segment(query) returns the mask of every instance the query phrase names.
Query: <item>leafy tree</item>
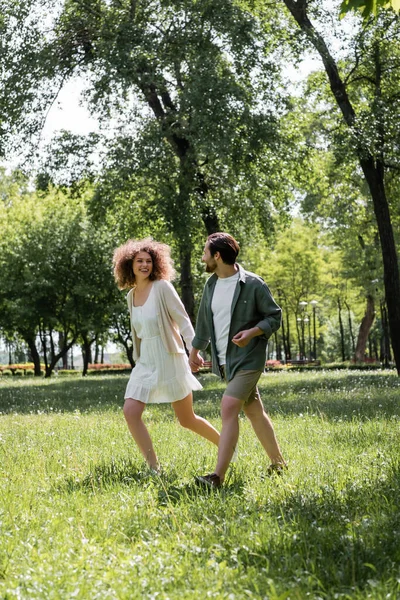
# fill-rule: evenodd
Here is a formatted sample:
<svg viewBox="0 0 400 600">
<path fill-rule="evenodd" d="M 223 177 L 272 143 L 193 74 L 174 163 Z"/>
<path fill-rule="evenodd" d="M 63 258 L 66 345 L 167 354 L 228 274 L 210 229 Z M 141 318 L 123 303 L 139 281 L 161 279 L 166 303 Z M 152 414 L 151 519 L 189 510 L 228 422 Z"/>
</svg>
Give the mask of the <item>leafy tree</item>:
<svg viewBox="0 0 400 600">
<path fill-rule="evenodd" d="M 392 8 L 393 10 L 400 11 L 400 0 L 343 0 L 340 9 L 340 16 L 343 17 L 350 11 L 359 11 L 362 15 L 365 22 L 371 14 L 377 16 L 379 9 L 388 9 Z"/>
<path fill-rule="evenodd" d="M 290 227 L 279 233 L 271 249 L 257 245 L 245 250 L 245 263 L 263 277 L 272 290 L 283 310 L 283 319 L 281 333 L 286 359 L 293 359 L 293 347 L 296 345 L 302 358 L 306 355 L 306 339 L 308 335 L 308 324 L 312 318 L 309 301 L 319 299 L 322 287 L 321 272 L 323 264 L 323 253 L 320 244 L 317 227 L 305 224 L 299 219 L 295 219 Z M 296 331 L 297 345 L 293 340 L 293 331 Z"/>
<path fill-rule="evenodd" d="M 110 252 L 106 253 L 107 244 L 103 243 L 101 231 L 90 224 L 83 201 L 71 198 L 55 189 L 44 195 L 31 193 L 21 197 L 15 197 L 12 203 L 0 205 L 1 232 L 0 243 L 1 255 L 0 324 L 7 332 L 17 332 L 28 344 L 35 366 L 35 374 L 40 375 L 40 360 L 36 342 L 39 335 L 48 378 L 57 363 L 80 338 L 90 347 L 91 336 L 108 330 L 110 323 L 109 309 L 115 296 L 115 287 L 112 277 Z"/>
<path fill-rule="evenodd" d="M 44 31 L 39 22 L 20 9 L 15 18 L 6 20 L 7 30 L 14 33 L 15 42 L 5 49 L 10 68 L 4 71 L 4 89 L 14 89 L 14 113 L 8 112 L 13 134 L 24 129 L 23 121 L 26 108 L 30 109 L 32 129 L 39 126 L 41 117 L 53 100 L 58 89 L 72 74 L 83 75 L 89 83 L 85 99 L 104 124 L 117 118 L 119 126 L 110 143 L 121 161 L 109 161 L 100 195 L 110 187 L 109 180 L 119 179 L 122 183 L 116 189 L 135 197 L 134 210 L 149 198 L 158 219 L 170 227 L 179 261 L 182 297 L 189 313 L 193 316 L 192 241 L 201 224 L 209 234 L 244 214 L 247 223 L 251 215 L 262 222 L 266 231 L 275 214 L 274 206 L 283 210 L 290 191 L 279 156 L 290 153 L 279 134 L 278 117 L 285 107 L 276 60 L 278 46 L 272 32 L 261 31 L 251 12 L 228 0 L 214 4 L 208 1 L 176 0 L 168 3 L 143 0 L 73 2 L 69 0 L 55 10 L 55 3 L 42 1 L 56 15 Z M 26 47 L 22 40 L 28 23 L 36 32 L 36 44 L 25 57 Z M 18 86 L 10 55 L 18 56 Z M 36 98 L 35 90 L 43 84 L 48 92 Z M 40 4 L 38 0 L 27 2 L 33 14 Z M 119 192 L 105 195 L 114 202 Z M 143 181 L 150 186 L 143 194 Z"/>
<path fill-rule="evenodd" d="M 392 222 L 388 182 L 395 174 L 399 161 L 398 148 L 399 118 L 395 100 L 399 92 L 398 78 L 393 79 L 393 72 L 397 70 L 400 57 L 398 47 L 392 40 L 399 39 L 400 19 L 392 14 L 382 12 L 374 23 L 354 37 L 355 58 L 339 64 L 334 58 L 328 47 L 327 41 L 311 20 L 313 15 L 317 18 L 325 13 L 319 2 L 308 2 L 304 0 L 283 0 L 305 37 L 306 43 L 315 48 L 323 62 L 335 103 L 342 116 L 343 132 L 347 139 L 343 146 L 347 151 L 348 161 L 355 156 L 371 195 L 380 241 L 384 272 L 384 283 L 393 350 L 397 369 L 400 374 L 400 280 L 395 238 Z"/>
</svg>

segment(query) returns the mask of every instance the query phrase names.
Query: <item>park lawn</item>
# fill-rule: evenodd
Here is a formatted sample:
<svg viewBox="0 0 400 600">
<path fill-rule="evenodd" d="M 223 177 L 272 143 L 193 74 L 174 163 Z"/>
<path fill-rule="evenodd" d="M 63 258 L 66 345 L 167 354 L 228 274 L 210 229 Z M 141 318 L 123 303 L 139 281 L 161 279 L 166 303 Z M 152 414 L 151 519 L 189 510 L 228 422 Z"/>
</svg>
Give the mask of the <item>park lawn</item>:
<svg viewBox="0 0 400 600">
<path fill-rule="evenodd" d="M 215 463 L 216 451 L 208 442 L 177 426 L 170 406 L 151 406 L 146 411 L 146 419 L 166 474 L 156 479 L 147 472 L 124 423 L 121 407 L 127 376 L 96 376 L 83 379 L 54 378 L 50 380 L 0 379 L 0 600 L 23 599 L 237 599 L 400 598 L 400 379 L 392 372 L 341 372 L 271 373 L 262 377 L 260 389 L 290 467 L 284 477 L 265 478 L 267 460 L 246 420 L 242 419 L 238 461 L 223 490 L 199 490 L 193 483 L 195 475 L 211 471 Z M 219 402 L 223 386 L 213 375 L 202 376 L 204 389 L 196 394 L 196 411 L 220 428 Z"/>
</svg>

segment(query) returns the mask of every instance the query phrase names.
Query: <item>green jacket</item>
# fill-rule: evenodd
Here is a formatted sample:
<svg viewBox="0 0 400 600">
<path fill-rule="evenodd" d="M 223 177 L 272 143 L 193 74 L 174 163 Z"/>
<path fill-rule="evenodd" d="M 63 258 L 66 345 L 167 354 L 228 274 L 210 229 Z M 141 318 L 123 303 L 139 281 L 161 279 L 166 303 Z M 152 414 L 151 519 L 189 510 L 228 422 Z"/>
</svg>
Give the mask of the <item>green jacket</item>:
<svg viewBox="0 0 400 600">
<path fill-rule="evenodd" d="M 227 381 L 230 381 L 238 370 L 259 370 L 263 372 L 265 367 L 267 342 L 273 333 L 279 329 L 281 322 L 281 310 L 274 300 L 268 287 L 260 277 L 250 272 L 246 271 L 238 264 L 239 270 L 239 279 L 235 290 L 231 307 L 231 320 L 226 357 L 225 374 Z M 206 282 L 199 309 L 195 331 L 195 336 L 192 343 L 193 347 L 199 350 L 205 350 L 211 341 L 212 357 L 212 372 L 221 376 L 217 353 L 211 305 L 212 298 L 218 277 L 214 273 Z M 239 332 L 256 326 L 263 330 L 264 334 L 253 338 L 247 346 L 241 348 L 231 342 L 232 337 Z"/>
</svg>

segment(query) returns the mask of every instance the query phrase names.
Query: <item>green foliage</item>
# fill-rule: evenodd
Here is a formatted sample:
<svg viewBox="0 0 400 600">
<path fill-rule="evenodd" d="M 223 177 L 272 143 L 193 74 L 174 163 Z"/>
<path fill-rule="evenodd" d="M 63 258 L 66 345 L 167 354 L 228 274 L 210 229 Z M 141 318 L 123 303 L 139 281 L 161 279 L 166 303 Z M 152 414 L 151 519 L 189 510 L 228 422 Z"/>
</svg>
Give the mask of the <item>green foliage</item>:
<svg viewBox="0 0 400 600">
<path fill-rule="evenodd" d="M 0 218 L 2 225 L 0 240 L 1 258 L 0 324 L 5 332 L 18 332 L 29 343 L 34 346 L 36 335 L 40 335 L 46 366 L 46 375 L 50 374 L 57 362 L 80 337 L 86 335 L 99 335 L 108 330 L 111 325 L 112 306 L 119 298 L 113 279 L 111 269 L 112 242 L 109 235 L 100 227 L 93 227 L 88 218 L 84 201 L 51 188 L 46 194 L 32 193 L 13 197 L 12 202 L 0 204 Z"/>
<path fill-rule="evenodd" d="M 58 369 L 57 374 L 57 376 L 63 377 L 68 376 L 76 377 L 81 375 L 81 373 L 79 371 L 70 369 Z"/>
<path fill-rule="evenodd" d="M 396 11 L 400 11 L 400 0 L 343 0 L 340 9 L 340 17 L 342 18 L 350 11 L 360 12 L 362 15 L 364 20 L 366 21 L 370 15 L 377 16 L 379 9 L 386 9 L 391 8 Z"/>
<path fill-rule="evenodd" d="M 91 205 L 101 221 L 106 216 L 126 231 L 151 229 L 153 235 L 171 236 L 180 255 L 196 236 L 217 228 L 238 228 L 237 221 L 250 228 L 255 220 L 260 222 L 265 234 L 269 234 L 291 195 L 289 170 L 282 159 L 295 149 L 280 132 L 279 117 L 287 108 L 276 57 L 282 49 L 271 27 L 259 22 L 246 6 L 226 0 L 214 6 L 207 1 L 141 2 L 95 2 L 83 4 L 67 2 L 56 10 L 43 32 L 38 21 L 30 22 L 39 40 L 26 57 L 18 44 L 14 51 L 18 58 L 18 77 L 27 84 L 36 77 L 39 84 L 45 78 L 49 86 L 68 80 L 72 73 L 84 75 L 88 84 L 84 100 L 101 119 L 104 126 L 118 122 L 112 134 L 102 140 L 102 150 L 106 157 L 101 184 Z M 59 142 L 49 147 L 49 157 L 43 167 L 53 181 L 76 181 L 76 176 L 93 177 L 88 149 L 96 143 L 94 137 L 87 141 L 63 134 Z M 10 32 L 25 31 L 28 16 L 21 10 L 15 22 L 5 20 Z M 31 116 L 30 132 L 38 127 L 37 113 L 52 101 L 44 94 Z M 30 101 L 18 88 L 15 92 L 19 111 Z M 9 118 L 21 130 L 27 125 L 19 112 Z M 43 172 L 40 185 L 47 186 L 48 178 Z M 33 13 L 38 3 L 32 0 L 29 5 Z M 280 12 L 270 8 L 271 17 Z M 41 67 L 32 71 L 32 63 Z"/>
</svg>

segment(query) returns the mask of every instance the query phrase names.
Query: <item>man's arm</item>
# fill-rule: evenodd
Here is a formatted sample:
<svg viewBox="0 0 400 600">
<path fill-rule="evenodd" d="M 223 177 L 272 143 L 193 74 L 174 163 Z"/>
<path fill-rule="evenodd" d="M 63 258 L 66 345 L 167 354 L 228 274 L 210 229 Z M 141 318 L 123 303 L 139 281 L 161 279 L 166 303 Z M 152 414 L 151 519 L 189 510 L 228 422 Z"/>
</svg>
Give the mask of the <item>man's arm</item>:
<svg viewBox="0 0 400 600">
<path fill-rule="evenodd" d="M 256 289 L 256 302 L 257 312 L 264 316 L 254 327 L 238 332 L 232 339 L 233 343 L 240 347 L 246 347 L 253 337 L 264 336 L 269 339 L 273 333 L 279 329 L 281 322 L 281 309 L 276 303 L 267 285 L 263 281 L 259 281 L 259 284 Z"/>
<path fill-rule="evenodd" d="M 265 332 L 257 326 L 247 330 L 240 331 L 233 337 L 231 341 L 239 347 L 243 347 L 247 346 L 251 339 L 258 336 L 264 335 Z"/>
<path fill-rule="evenodd" d="M 256 297 L 258 312 L 264 316 L 257 324 L 257 327 L 262 330 L 262 335 L 263 333 L 268 340 L 272 335 L 272 334 L 280 328 L 282 316 L 282 310 L 275 301 L 268 287 L 265 282 L 261 281 L 261 285 L 256 289 Z"/>
</svg>

